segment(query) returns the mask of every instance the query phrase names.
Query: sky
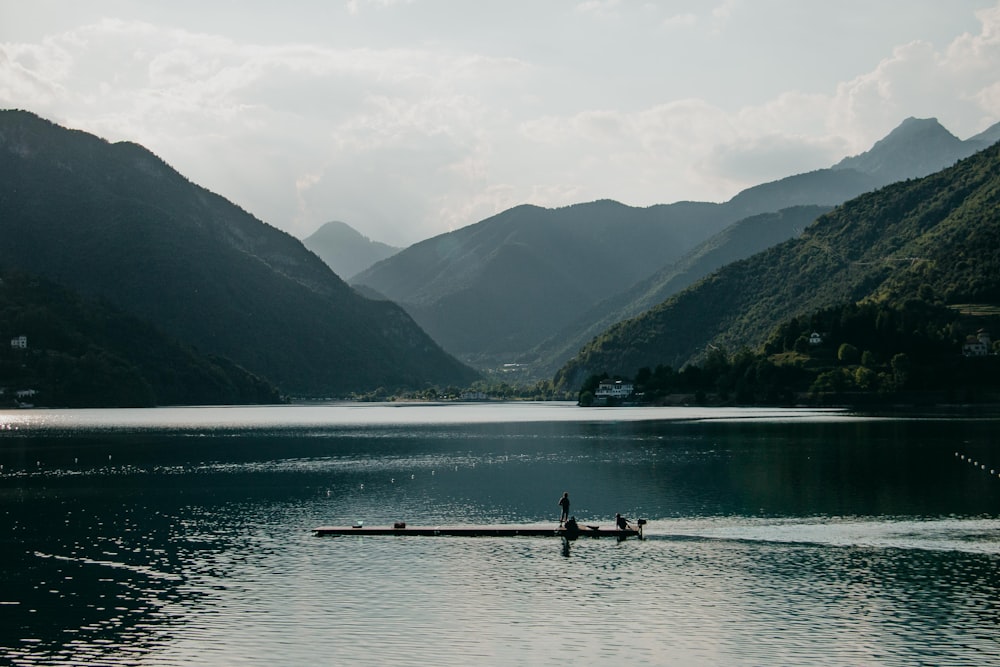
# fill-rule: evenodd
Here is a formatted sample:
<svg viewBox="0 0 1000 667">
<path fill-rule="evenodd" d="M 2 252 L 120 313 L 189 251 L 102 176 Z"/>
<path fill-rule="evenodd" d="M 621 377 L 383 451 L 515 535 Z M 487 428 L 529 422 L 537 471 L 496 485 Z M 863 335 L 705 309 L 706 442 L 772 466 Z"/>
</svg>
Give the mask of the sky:
<svg viewBox="0 0 1000 667">
<path fill-rule="evenodd" d="M 64 126 L 143 145 L 195 183 L 220 194 L 275 227 L 303 239 L 328 220 L 344 221 L 373 240 L 403 246 L 480 221 L 520 203 L 556 207 L 608 198 L 636 207 L 687 200 L 724 202 L 746 187 L 831 165 L 864 151 L 908 117 L 934 118 L 963 140 L 1000 121 L 1000 0 L 546 0 L 290 0 L 280 3 L 264 0 L 0 0 L 0 108 L 25 109 Z"/>
</svg>

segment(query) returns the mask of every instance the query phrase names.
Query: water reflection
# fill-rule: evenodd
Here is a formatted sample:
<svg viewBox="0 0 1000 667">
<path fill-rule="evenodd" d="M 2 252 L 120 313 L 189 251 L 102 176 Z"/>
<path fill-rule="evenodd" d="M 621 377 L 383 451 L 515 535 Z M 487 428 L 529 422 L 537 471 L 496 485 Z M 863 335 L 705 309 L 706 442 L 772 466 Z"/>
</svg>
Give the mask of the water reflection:
<svg viewBox="0 0 1000 667">
<path fill-rule="evenodd" d="M 146 664 L 317 663 L 330 658 L 362 664 L 574 663 L 603 664 L 613 659 L 640 664 L 989 664 L 1000 653 L 994 633 L 1000 597 L 995 573 L 1000 562 L 1000 483 L 954 455 L 957 448 L 982 464 L 997 460 L 994 423 L 835 422 L 524 423 L 229 431 L 206 434 L 150 430 L 0 438 L 0 657 L 13 664 Z M 556 523 L 553 496 L 569 488 L 580 521 L 610 526 L 615 512 L 651 518 L 643 541 L 475 538 L 314 538 L 309 531 L 315 525 L 365 520 L 366 524 Z"/>
</svg>

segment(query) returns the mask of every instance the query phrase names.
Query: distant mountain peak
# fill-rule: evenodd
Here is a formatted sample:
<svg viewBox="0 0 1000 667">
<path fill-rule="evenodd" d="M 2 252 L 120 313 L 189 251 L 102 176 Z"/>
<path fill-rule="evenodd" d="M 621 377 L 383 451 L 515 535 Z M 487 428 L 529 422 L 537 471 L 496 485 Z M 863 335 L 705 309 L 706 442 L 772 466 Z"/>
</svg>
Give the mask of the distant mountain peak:
<svg viewBox="0 0 1000 667">
<path fill-rule="evenodd" d="M 907 143 L 918 141 L 941 141 L 953 143 L 960 143 L 959 139 L 945 128 L 936 118 L 923 118 L 909 117 L 904 120 L 886 136 L 874 144 L 871 149 L 856 157 L 880 153 Z"/>
<path fill-rule="evenodd" d="M 925 141 L 938 141 L 952 143 L 960 143 L 959 139 L 949 131 L 935 118 L 924 118 L 908 117 L 882 139 L 875 143 L 869 153 L 902 142 Z"/>
<path fill-rule="evenodd" d="M 330 221 L 323 225 L 311 235 L 303 240 L 303 244 L 318 256 L 340 276 L 348 278 L 368 268 L 374 264 L 398 252 L 399 248 L 375 241 L 362 234 L 343 221 Z"/>
<path fill-rule="evenodd" d="M 887 135 L 876 143 L 866 152 L 843 159 L 833 169 L 853 169 L 876 177 L 884 184 L 896 181 L 925 176 L 968 156 L 978 148 L 959 139 L 940 124 L 936 118 L 924 118 L 908 117 Z"/>
<path fill-rule="evenodd" d="M 911 116 L 902 121 L 887 137 L 890 137 L 897 133 L 909 131 L 931 129 L 935 131 L 941 131 L 950 134 L 940 123 L 936 117 L 926 118 L 919 118 Z"/>
</svg>

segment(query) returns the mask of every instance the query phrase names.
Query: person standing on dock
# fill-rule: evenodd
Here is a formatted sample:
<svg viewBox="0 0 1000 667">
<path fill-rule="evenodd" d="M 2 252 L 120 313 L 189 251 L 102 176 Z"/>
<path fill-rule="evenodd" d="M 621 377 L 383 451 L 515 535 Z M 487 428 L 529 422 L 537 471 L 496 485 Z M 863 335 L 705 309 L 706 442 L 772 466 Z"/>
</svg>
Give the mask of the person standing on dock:
<svg viewBox="0 0 1000 667">
<path fill-rule="evenodd" d="M 564 493 L 558 502 L 558 505 L 561 507 L 560 526 L 564 524 L 567 520 L 569 516 L 570 500 L 567 492 Z"/>
</svg>

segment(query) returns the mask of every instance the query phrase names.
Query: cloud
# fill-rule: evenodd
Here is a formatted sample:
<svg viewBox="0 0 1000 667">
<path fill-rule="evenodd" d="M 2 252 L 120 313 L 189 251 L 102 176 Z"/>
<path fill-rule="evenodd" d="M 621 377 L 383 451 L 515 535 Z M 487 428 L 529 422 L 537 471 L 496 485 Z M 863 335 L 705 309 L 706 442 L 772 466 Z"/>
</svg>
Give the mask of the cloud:
<svg viewBox="0 0 1000 667">
<path fill-rule="evenodd" d="M 620 0 L 589 0 L 579 3 L 576 7 L 577 11 L 584 14 L 588 14 L 600 19 L 606 19 L 619 16 L 618 11 L 622 4 Z"/>
<path fill-rule="evenodd" d="M 629 113 L 610 110 L 585 112 L 569 117 L 546 117 L 522 124 L 522 135 L 549 154 L 560 156 L 558 164 L 554 158 L 546 162 L 550 172 L 557 172 L 564 181 L 574 185 L 566 191 L 594 190 L 588 184 L 603 183 L 607 194 L 628 193 L 630 203 L 646 205 L 687 198 L 695 188 L 702 199 L 724 200 L 746 186 L 830 165 L 843 157 L 844 141 L 816 133 L 823 129 L 823 114 L 829 101 L 826 97 L 788 94 L 762 106 L 744 108 L 734 113 L 699 99 L 687 99 Z"/>
<path fill-rule="evenodd" d="M 871 71 L 838 85 L 832 100 L 829 129 L 849 139 L 854 153 L 865 150 L 907 116 L 936 117 L 947 127 L 967 129 L 963 134 L 969 135 L 1000 119 L 1000 101 L 994 92 L 1000 80 L 1000 5 L 976 14 L 981 23 L 981 33 L 960 35 L 942 50 L 925 41 L 914 41 L 897 47 Z"/>
<path fill-rule="evenodd" d="M 712 12 L 712 16 L 718 20 L 726 20 L 730 19 L 736 7 L 738 7 L 741 3 L 737 0 L 725 0 L 723 3 L 713 8 Z"/>
<path fill-rule="evenodd" d="M 197 182 L 208 184 L 269 221 L 296 233 L 336 214 L 339 209 L 377 213 L 374 227 L 413 223 L 412 218 L 428 218 L 415 192 L 429 194 L 469 176 L 455 167 L 484 139 L 480 127 L 495 114 L 479 97 L 459 90 L 494 86 L 501 91 L 514 86 L 527 70 L 515 59 L 403 49 L 339 49 L 297 45 L 265 46 L 237 43 L 224 38 L 154 28 L 151 24 L 104 21 L 57 36 L 38 46 L 5 45 L 0 63 L 0 90 L 5 100 L 19 99 L 23 106 L 109 138 L 135 140 L 154 150 Z M 406 218 L 391 211 L 387 201 L 408 212 Z M 250 192 L 267 193 L 267 201 L 254 200 Z M 120 60 L 114 67 L 98 65 L 112 58 Z M 355 199 L 377 200 L 381 205 L 367 204 Z M 323 192 L 341 196 L 336 202 Z M 427 232 L 417 223 L 413 232 Z"/>
<path fill-rule="evenodd" d="M 907 116 L 936 116 L 955 133 L 972 135 L 1000 117 L 1000 3 L 976 14 L 981 27 L 938 44 L 920 39 L 899 44 L 868 70 L 843 81 L 815 85 L 808 91 L 753 88 L 743 101 L 728 93 L 749 70 L 762 80 L 780 74 L 743 67 L 744 52 L 724 57 L 725 40 L 684 38 L 685 48 L 701 47 L 673 65 L 654 42 L 617 50 L 608 30 L 601 34 L 601 79 L 576 69 L 560 52 L 558 34 L 543 45 L 508 39 L 480 44 L 472 40 L 391 40 L 392 45 L 271 42 L 164 27 L 145 21 L 100 20 L 33 41 L 0 43 L 0 106 L 26 108 L 58 122 L 116 140 L 127 139 L 145 145 L 196 182 L 224 195 L 268 222 L 302 237 L 326 220 L 342 219 L 372 238 L 400 245 L 475 222 L 521 202 L 553 207 L 607 197 L 638 206 L 689 199 L 722 201 L 759 182 L 829 165 L 869 147 Z M 708 10 L 696 2 L 640 6 L 612 1 L 575 4 L 576 30 L 590 27 L 598 17 L 616 13 L 619 29 L 639 20 L 667 46 L 678 42 L 661 38 L 701 24 L 738 31 L 743 3 L 728 0 Z M 688 95 L 680 87 L 692 77 L 673 77 L 673 67 L 693 68 L 721 83 Z M 393 0 L 362 0 L 343 6 L 374 15 L 392 9 Z M 590 43 L 578 34 L 573 44 Z"/>
<path fill-rule="evenodd" d="M 365 7 L 373 6 L 377 8 L 386 8 L 398 5 L 412 4 L 413 0 L 349 0 L 346 4 L 348 12 L 352 15 L 359 15 Z"/>
<path fill-rule="evenodd" d="M 664 19 L 662 23 L 664 27 L 671 29 L 676 28 L 686 28 L 694 26 L 698 23 L 698 16 L 694 13 L 689 12 L 669 16 Z"/>
</svg>

